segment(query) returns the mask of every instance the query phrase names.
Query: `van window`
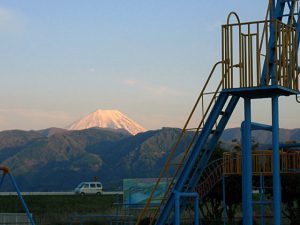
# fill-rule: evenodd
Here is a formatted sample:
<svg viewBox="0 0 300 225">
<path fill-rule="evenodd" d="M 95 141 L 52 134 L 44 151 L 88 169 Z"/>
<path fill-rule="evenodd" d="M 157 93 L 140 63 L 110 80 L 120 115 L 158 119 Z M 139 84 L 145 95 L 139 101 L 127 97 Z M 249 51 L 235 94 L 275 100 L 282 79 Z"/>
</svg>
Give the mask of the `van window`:
<svg viewBox="0 0 300 225">
<path fill-rule="evenodd" d="M 83 188 L 89 188 L 89 184 L 84 184 Z"/>
<path fill-rule="evenodd" d="M 99 184 L 97 184 L 97 188 L 101 188 L 101 185 Z"/>
<path fill-rule="evenodd" d="M 94 183 L 90 184 L 91 189 L 92 188 L 96 188 L 96 184 L 92 184 Z"/>
</svg>

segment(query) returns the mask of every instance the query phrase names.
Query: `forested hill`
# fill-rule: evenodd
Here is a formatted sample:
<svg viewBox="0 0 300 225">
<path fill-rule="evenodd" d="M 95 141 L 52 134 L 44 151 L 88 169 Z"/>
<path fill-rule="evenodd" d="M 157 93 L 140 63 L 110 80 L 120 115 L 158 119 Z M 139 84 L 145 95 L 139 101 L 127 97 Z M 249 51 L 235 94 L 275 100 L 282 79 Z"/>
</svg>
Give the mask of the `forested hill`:
<svg viewBox="0 0 300 225">
<path fill-rule="evenodd" d="M 20 186 L 23 191 L 64 191 L 71 190 L 79 183 L 83 181 L 90 181 L 97 177 L 103 184 L 106 189 L 120 190 L 122 187 L 122 179 L 127 178 L 157 177 L 167 157 L 181 130 L 176 128 L 166 128 L 140 133 L 134 136 L 124 130 L 98 129 L 93 128 L 84 130 L 75 131 L 71 131 L 55 128 L 52 128 L 40 131 L 27 131 L 13 130 L 0 132 L 0 164 L 10 167 Z M 221 139 L 225 148 L 231 148 L 232 145 L 240 140 L 240 128 L 226 129 Z M 285 142 L 289 140 L 300 141 L 300 129 L 290 130 L 283 129 L 280 133 L 281 142 Z M 253 131 L 253 137 L 261 146 L 265 146 L 271 142 L 271 134 L 267 132 Z M 183 151 L 183 142 L 179 146 L 180 150 L 177 154 Z M 5 184 L 6 189 L 10 187 Z"/>
</svg>

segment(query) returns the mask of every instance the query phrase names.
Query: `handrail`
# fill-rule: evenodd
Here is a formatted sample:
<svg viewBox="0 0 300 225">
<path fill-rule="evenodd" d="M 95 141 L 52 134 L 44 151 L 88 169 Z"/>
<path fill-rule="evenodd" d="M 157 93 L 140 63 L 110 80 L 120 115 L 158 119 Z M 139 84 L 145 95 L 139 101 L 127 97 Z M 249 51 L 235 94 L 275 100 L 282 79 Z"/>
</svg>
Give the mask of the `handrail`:
<svg viewBox="0 0 300 225">
<path fill-rule="evenodd" d="M 218 61 L 213 67 L 208 77 L 200 94 L 197 99 L 195 104 L 182 130 L 178 138 L 169 155 L 165 164 L 160 173 L 156 183 L 146 203 L 144 208 L 137 218 L 136 224 L 138 224 L 144 216 L 151 202 L 155 192 L 164 175 L 169 167 L 171 161 L 180 142 L 181 142 L 182 138 L 187 130 L 187 127 L 193 116 L 200 101 L 203 97 L 205 95 L 205 91 L 217 66 L 223 63 L 223 61 Z M 153 222 L 153 218 L 157 216 L 159 210 L 165 202 L 166 198 L 169 194 L 172 187 L 175 182 L 175 179 L 179 172 L 196 138 L 202 125 L 203 125 L 207 115 L 212 106 L 217 94 L 221 88 L 223 76 L 218 86 L 216 91 L 215 91 L 210 103 L 205 112 L 191 140 L 189 145 L 180 161 L 178 166 L 169 184 L 161 203 L 157 208 L 154 214 L 150 219 L 150 224 L 154 223 Z"/>
<path fill-rule="evenodd" d="M 272 170 L 273 166 L 272 159 L 272 155 L 273 155 L 271 150 L 255 150 L 252 154 L 252 158 L 253 168 L 252 172 L 253 176 L 262 174 L 267 176 L 268 175 L 272 175 Z M 224 175 L 241 175 L 242 169 L 242 162 L 241 160 L 242 156 L 242 152 L 235 152 L 234 154 L 231 152 L 224 152 L 223 155 Z M 300 168 L 300 152 L 281 151 L 280 154 L 281 164 L 280 173 L 284 174 L 286 173 L 290 173 L 290 170 Z"/>
<path fill-rule="evenodd" d="M 233 11 L 229 13 L 227 19 L 227 25 L 229 25 L 230 19 L 230 18 L 233 14 L 236 18 L 238 22 L 239 25 L 241 23 L 239 17 L 236 12 Z"/>
<path fill-rule="evenodd" d="M 241 156 L 241 152 L 237 152 L 237 155 L 233 155 L 232 152 L 223 152 L 223 158 L 219 158 L 209 163 L 206 167 L 204 171 L 210 171 L 210 173 L 202 173 L 206 176 L 204 178 L 195 189 L 199 194 L 202 200 L 216 184 L 220 179 L 220 177 L 216 177 L 213 175 L 219 175 L 220 169 L 222 170 L 222 175 L 225 176 L 236 175 L 240 175 L 239 171 L 241 171 L 241 164 L 236 162 Z M 281 159 L 286 161 L 282 162 L 285 167 L 281 168 L 280 174 L 289 174 L 300 173 L 300 153 L 292 151 L 293 152 L 287 151 L 282 151 L 281 154 Z M 258 163 L 254 161 L 259 160 L 259 157 L 267 157 L 265 156 L 271 157 L 272 153 L 271 151 L 267 153 L 263 153 L 264 150 L 260 151 L 251 153 L 254 159 L 253 163 Z M 254 166 L 253 171 L 253 175 L 265 175 L 263 176 L 271 175 L 268 171 L 257 171 Z M 236 168 L 233 166 L 239 166 L 239 169 L 237 168 L 228 173 L 225 168 Z M 263 159 L 260 163 L 264 163 L 266 167 L 268 163 L 266 159 Z M 209 184 L 209 188 L 207 191 L 206 187 L 207 182 Z M 226 159 L 226 156 L 230 156 L 230 159 Z M 210 178 L 215 179 L 211 182 Z M 210 170 L 210 168 L 214 168 L 214 170 Z"/>
<path fill-rule="evenodd" d="M 225 74 L 224 84 L 226 89 L 233 88 L 258 87 L 262 85 L 267 86 L 271 85 L 269 82 L 271 78 L 273 83 L 294 90 L 298 91 L 298 73 L 297 68 L 298 63 L 296 51 L 296 32 L 295 28 L 276 19 L 270 20 L 259 21 L 240 23 L 238 19 L 238 23 L 231 24 L 229 23 L 230 15 L 238 16 L 233 12 L 229 14 L 227 24 L 222 26 L 222 58 L 224 63 L 222 72 Z M 277 60 L 274 60 L 275 73 L 269 74 L 270 66 L 263 65 L 264 67 L 263 71 L 261 71 L 262 62 L 261 58 L 262 54 L 265 58 L 265 62 L 269 61 L 271 46 L 274 52 L 275 50 L 273 57 Z M 268 25 L 272 26 L 275 34 L 275 40 L 269 43 L 270 36 L 268 32 Z M 238 42 L 239 47 L 236 49 L 233 48 L 234 42 Z M 239 84 L 233 82 L 237 80 L 235 74 L 239 74 Z M 234 67 L 240 67 L 239 73 L 235 72 Z M 262 78 L 266 78 L 265 82 L 261 83 Z M 244 33 L 240 33 L 242 29 Z M 236 66 L 232 64 L 237 63 Z M 267 77 L 262 77 L 263 75 Z"/>
<path fill-rule="evenodd" d="M 216 175 L 222 175 L 224 166 L 223 158 L 218 158 L 207 165 L 206 169 L 203 171 L 209 170 L 212 172 L 208 173 L 204 173 L 206 172 L 202 173 L 207 175 L 206 176 L 203 180 L 195 189 L 199 194 L 199 196 L 202 200 L 208 193 L 207 191 L 211 190 L 221 178 L 223 176 L 217 177 L 213 176 Z M 213 177 L 213 183 L 210 183 L 210 189 L 203 193 L 201 188 L 205 186 L 206 183 L 211 181 L 212 180 L 207 180 Z M 210 170 L 210 168 L 213 168 L 213 170 Z"/>
<path fill-rule="evenodd" d="M 294 0 L 292 6 L 291 12 L 292 12 L 290 15 L 289 21 L 291 26 L 292 24 L 293 26 L 294 19 L 294 15 L 295 11 L 296 3 L 297 0 Z"/>
<path fill-rule="evenodd" d="M 271 3 L 271 1 L 269 0 L 267 11 L 266 16 L 264 21 L 264 25 L 261 41 L 259 47 L 259 51 L 261 54 L 261 50 L 263 42 L 265 31 L 267 29 L 268 19 L 269 12 Z"/>
</svg>

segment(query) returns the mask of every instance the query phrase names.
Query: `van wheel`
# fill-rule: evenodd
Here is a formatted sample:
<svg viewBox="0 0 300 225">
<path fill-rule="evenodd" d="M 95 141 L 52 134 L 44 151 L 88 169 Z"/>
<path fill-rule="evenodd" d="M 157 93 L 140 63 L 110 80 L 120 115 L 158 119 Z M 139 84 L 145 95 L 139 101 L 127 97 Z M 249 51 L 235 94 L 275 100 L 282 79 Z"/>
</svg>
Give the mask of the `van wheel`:
<svg viewBox="0 0 300 225">
<path fill-rule="evenodd" d="M 96 195 L 99 196 L 101 195 L 101 192 L 97 192 Z"/>
<path fill-rule="evenodd" d="M 83 196 L 86 194 L 83 192 L 81 192 L 80 195 Z"/>
</svg>

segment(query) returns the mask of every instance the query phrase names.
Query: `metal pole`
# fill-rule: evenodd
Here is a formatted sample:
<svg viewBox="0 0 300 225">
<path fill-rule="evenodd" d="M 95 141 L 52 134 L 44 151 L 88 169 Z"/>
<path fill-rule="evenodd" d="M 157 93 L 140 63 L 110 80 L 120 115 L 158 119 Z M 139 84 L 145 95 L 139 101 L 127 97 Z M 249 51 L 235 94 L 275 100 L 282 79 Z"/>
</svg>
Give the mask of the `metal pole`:
<svg viewBox="0 0 300 225">
<path fill-rule="evenodd" d="M 116 195 L 116 216 L 115 214 L 116 218 L 116 225 L 119 225 L 119 206 L 122 205 L 118 203 L 120 203 L 119 200 L 119 195 Z"/>
<path fill-rule="evenodd" d="M 175 198 L 175 215 L 174 220 L 175 218 L 174 224 L 176 225 L 180 225 L 180 196 L 178 192 L 176 191 L 174 192 Z"/>
<path fill-rule="evenodd" d="M 194 211 L 194 217 L 195 223 L 193 224 L 198 225 L 199 225 L 199 197 L 198 195 L 195 197 L 194 208 L 195 213 Z"/>
<path fill-rule="evenodd" d="M 1 187 L 3 182 L 6 174 L 7 173 L 3 173 L 3 174 L 0 181 L 0 189 Z"/>
<path fill-rule="evenodd" d="M 198 205 L 199 203 L 198 209 L 199 207 L 199 225 L 202 225 L 201 220 L 201 216 L 200 205 L 201 199 L 199 196 L 199 200 L 198 203 L 199 201 Z"/>
<path fill-rule="evenodd" d="M 226 206 L 227 208 L 226 201 L 226 197 L 225 182 L 225 177 L 223 174 L 222 179 L 223 195 L 223 215 L 224 225 L 228 224 L 227 223 L 227 213 Z"/>
<path fill-rule="evenodd" d="M 264 187 L 264 178 L 263 174 L 260 174 L 260 196 L 261 212 L 261 225 L 265 225 L 265 219 L 264 221 L 265 217 L 264 219 L 265 216 L 264 201 L 265 188 Z"/>
<path fill-rule="evenodd" d="M 123 218 L 123 224 L 126 224 L 127 222 L 127 216 L 126 218 L 127 214 L 127 209 L 128 205 L 126 204 L 125 203 L 123 210 L 124 210 L 123 215 L 124 220 Z"/>
<path fill-rule="evenodd" d="M 132 204 L 130 204 L 128 208 L 128 213 L 129 219 L 128 217 L 129 221 L 129 225 L 132 225 L 132 216 L 131 218 L 132 212 Z"/>
<path fill-rule="evenodd" d="M 276 97 L 272 97 L 272 128 L 273 160 L 273 195 L 274 203 L 273 201 L 274 207 L 274 225 L 280 225 L 281 223 L 281 190 L 280 169 L 280 162 L 279 141 L 279 121 L 278 100 L 278 96 L 274 96 Z"/>
<path fill-rule="evenodd" d="M 251 127 L 251 99 L 247 98 L 244 98 L 244 115 L 245 119 L 243 123 L 242 124 L 242 143 L 243 147 L 242 152 L 242 199 L 243 219 L 243 225 L 251 225 L 253 224 L 252 199 L 252 156 Z"/>
<path fill-rule="evenodd" d="M 8 174 L 8 175 L 17 193 L 22 204 L 24 209 L 25 209 L 26 214 L 31 224 L 31 225 L 35 225 L 35 223 L 30 212 L 29 211 L 29 210 L 22 196 L 18 186 L 13 176 L 9 173 Z"/>
</svg>

